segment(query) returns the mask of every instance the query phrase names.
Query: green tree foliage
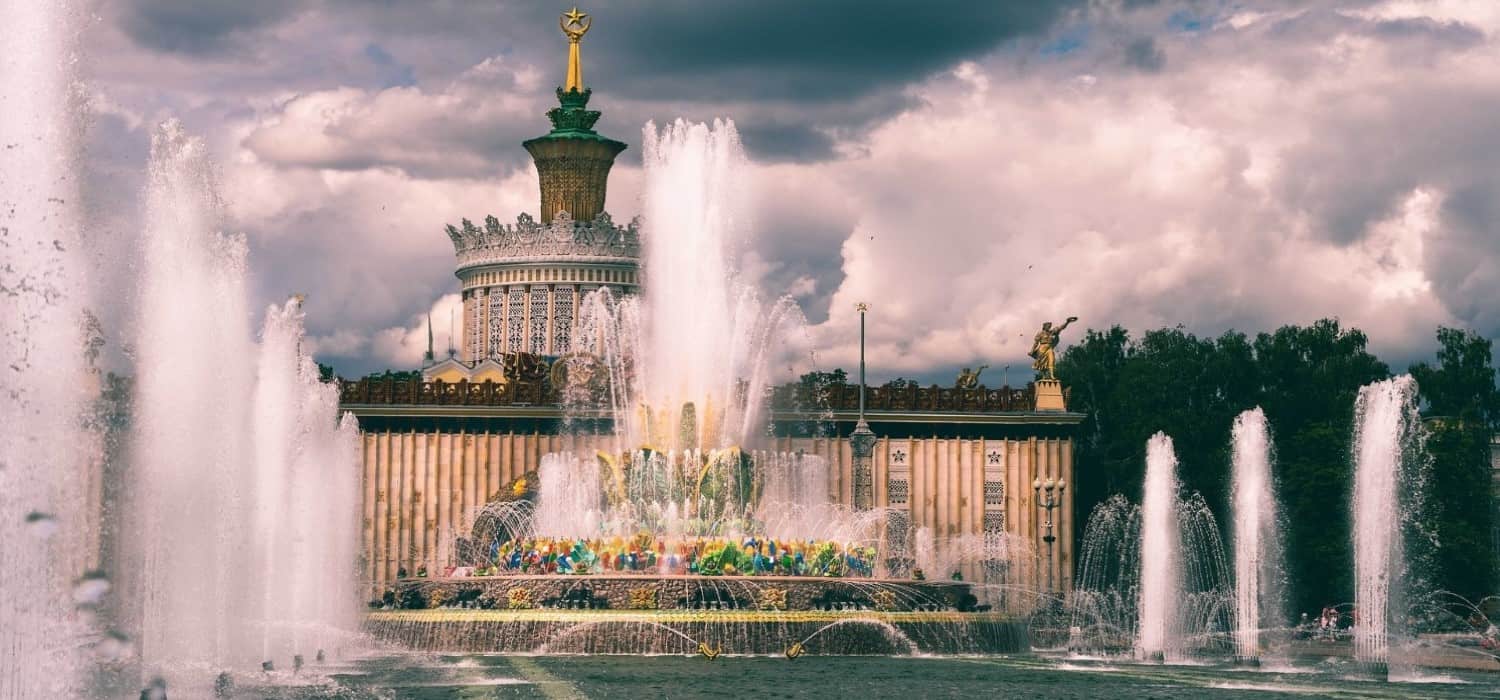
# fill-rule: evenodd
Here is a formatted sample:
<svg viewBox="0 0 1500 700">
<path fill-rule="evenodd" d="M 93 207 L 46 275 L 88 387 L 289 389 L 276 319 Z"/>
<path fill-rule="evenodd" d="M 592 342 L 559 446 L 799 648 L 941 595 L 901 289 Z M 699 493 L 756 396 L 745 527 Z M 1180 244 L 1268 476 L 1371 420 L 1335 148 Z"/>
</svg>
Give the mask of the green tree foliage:
<svg viewBox="0 0 1500 700">
<path fill-rule="evenodd" d="M 798 381 L 799 385 L 813 396 L 820 396 L 823 390 L 830 386 L 848 384 L 848 374 L 842 369 L 835 369 L 827 372 L 821 371 L 814 371 L 801 375 Z"/>
<path fill-rule="evenodd" d="M 894 390 L 905 390 L 914 387 L 918 387 L 921 385 L 916 380 L 902 377 L 894 379 L 886 383 L 884 387 Z"/>
<path fill-rule="evenodd" d="M 1284 532 L 1293 610 L 1315 612 L 1324 604 L 1353 600 L 1352 549 L 1349 502 L 1353 481 L 1351 451 L 1355 399 L 1361 386 L 1391 375 L 1387 366 L 1368 352 L 1368 338 L 1356 329 L 1342 329 L 1337 321 L 1324 319 L 1307 326 L 1288 326 L 1256 336 L 1254 351 L 1261 389 L 1259 402 L 1268 417 L 1276 454 L 1277 496 L 1286 525 Z"/>
<path fill-rule="evenodd" d="M 1476 600 L 1495 591 L 1496 563 L 1491 539 L 1494 515 L 1491 490 L 1490 437 L 1500 425 L 1500 390 L 1496 389 L 1492 342 L 1470 331 L 1439 327 L 1437 365 L 1420 362 L 1410 367 L 1428 416 L 1427 453 L 1431 460 L 1424 515 L 1437 546 L 1431 557 L 1436 568 L 1435 585 Z"/>
<path fill-rule="evenodd" d="M 1186 490 L 1199 490 L 1225 522 L 1229 497 L 1230 432 L 1235 415 L 1257 405 L 1263 406 L 1273 427 L 1281 499 L 1288 524 L 1288 555 L 1298 609 L 1315 610 L 1325 602 L 1349 600 L 1350 539 L 1348 534 L 1349 450 L 1354 398 L 1360 386 L 1389 375 L 1386 366 L 1366 350 L 1367 339 L 1359 331 L 1342 329 L 1336 321 L 1324 320 L 1308 326 L 1288 326 L 1252 339 L 1232 331 L 1215 339 L 1199 338 L 1179 328 L 1154 330 L 1133 341 L 1123 328 L 1087 332 L 1082 340 L 1065 351 L 1057 366 L 1058 377 L 1071 389 L 1071 409 L 1089 414 L 1077 437 L 1077 512 L 1084 514 L 1113 493 L 1140 499 L 1146 440 L 1159 430 L 1172 436 L 1178 453 L 1180 480 Z"/>
<path fill-rule="evenodd" d="M 1144 450 L 1147 439 L 1159 430 L 1173 436 L 1180 463 L 1180 480 L 1186 489 L 1199 491 L 1220 511 L 1228 500 L 1227 469 L 1229 431 L 1234 415 L 1256 404 L 1256 383 L 1251 347 L 1245 336 L 1231 332 L 1215 340 L 1199 338 L 1179 328 L 1149 331 L 1138 341 L 1131 341 L 1126 331 L 1116 326 L 1105 332 L 1089 331 L 1081 342 L 1067 350 L 1058 365 L 1058 375 L 1072 391 L 1072 409 L 1089 414 L 1079 436 L 1078 507 L 1084 513 L 1115 492 L 1139 498 L 1143 476 Z"/>
<path fill-rule="evenodd" d="M 402 371 L 394 371 L 388 369 L 382 372 L 372 372 L 364 378 L 372 381 L 379 380 L 392 379 L 396 381 L 417 381 L 421 380 L 422 375 L 420 370 Z"/>
</svg>

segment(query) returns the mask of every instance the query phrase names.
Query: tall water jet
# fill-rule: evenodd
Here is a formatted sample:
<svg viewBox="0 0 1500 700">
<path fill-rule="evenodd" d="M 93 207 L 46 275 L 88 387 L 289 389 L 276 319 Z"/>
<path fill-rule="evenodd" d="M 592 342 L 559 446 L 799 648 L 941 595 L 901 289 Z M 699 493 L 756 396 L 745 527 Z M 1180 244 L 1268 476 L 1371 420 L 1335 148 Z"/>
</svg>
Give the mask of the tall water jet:
<svg viewBox="0 0 1500 700">
<path fill-rule="evenodd" d="M 251 668 L 265 660 L 332 646 L 356 621 L 357 437 L 352 419 L 338 420 L 336 389 L 319 381 L 317 368 L 303 350 L 301 298 L 268 309 L 259 345 L 249 331 L 244 240 L 221 233 L 222 215 L 213 169 L 202 141 L 188 136 L 179 124 L 168 121 L 154 134 L 147 192 L 132 439 L 130 504 L 125 527 L 138 538 L 129 546 L 135 619 L 147 672 L 168 676 L 173 685 L 206 679 L 226 667 Z"/>
<path fill-rule="evenodd" d="M 1408 451 L 1419 438 L 1420 422 L 1416 402 L 1416 382 L 1408 374 L 1363 386 L 1356 400 L 1354 443 L 1353 535 L 1356 617 L 1353 629 L 1355 658 L 1376 674 L 1383 675 L 1390 660 L 1391 639 L 1400 633 L 1401 590 L 1397 583 L 1405 571 L 1402 536 L 1404 504 L 1416 502 L 1420 485 L 1413 477 Z"/>
<path fill-rule="evenodd" d="M 581 306 L 572 346 L 604 360 L 611 380 L 610 395 L 626 450 L 646 444 L 665 450 L 712 449 L 738 445 L 755 436 L 764 416 L 761 402 L 775 356 L 792 351 L 793 329 L 804 322 L 797 306 L 788 298 L 766 305 L 759 300 L 750 281 L 741 279 L 731 259 L 743 245 L 747 226 L 743 170 L 745 158 L 734 123 L 720 120 L 711 125 L 677 121 L 659 130 L 648 122 L 643 131 L 646 183 L 643 206 L 645 251 L 643 263 L 645 297 L 614 300 L 602 292 Z"/>
<path fill-rule="evenodd" d="M 1279 510 L 1274 496 L 1271 471 L 1272 453 L 1269 431 L 1264 412 L 1258 407 L 1237 415 L 1232 428 L 1232 494 L 1234 525 L 1235 611 L 1235 653 L 1237 658 L 1246 662 L 1260 659 L 1263 628 L 1268 624 L 1280 626 L 1284 612 L 1282 577 L 1282 550 L 1279 538 Z"/>
<path fill-rule="evenodd" d="M 0 57 L 0 229 L 0 377 L 0 422 L 7 434 L 0 442 L 0 698 L 70 697 L 78 693 L 80 652 L 86 627 L 69 598 L 70 583 L 92 564 L 89 500 L 86 496 L 92 441 L 80 427 L 90 373 L 83 344 L 84 307 L 78 197 L 79 111 L 73 94 L 79 9 L 71 2 L 2 1 L 0 7 L 6 26 L 6 46 Z"/>
<path fill-rule="evenodd" d="M 1179 544 L 1177 461 L 1171 437 L 1159 432 L 1148 441 L 1141 523 L 1139 618 L 1136 651 L 1140 658 L 1160 660 L 1170 657 L 1177 650 L 1179 597 L 1181 592 L 1181 572 Z"/>
<path fill-rule="evenodd" d="M 241 466 L 250 449 L 245 432 L 253 376 L 248 359 L 254 356 L 247 320 L 243 240 L 221 234 L 221 205 L 203 142 L 189 137 L 178 123 L 168 121 L 153 133 L 142 237 L 143 276 L 140 288 L 132 440 L 132 492 L 126 532 L 140 533 L 132 569 L 141 578 L 131 586 L 141 604 L 135 626 L 142 632 L 141 652 L 146 661 L 227 664 L 230 656 L 230 632 L 240 621 L 230 619 L 231 600 L 242 610 L 250 577 L 222 565 L 252 545 L 245 519 L 247 495 L 255 485 Z"/>
<path fill-rule="evenodd" d="M 744 319 L 737 318 L 735 279 L 725 262 L 731 246 L 744 238 L 745 210 L 738 195 L 745 156 L 732 122 L 716 122 L 711 126 L 679 120 L 659 130 L 651 123 L 642 131 L 646 181 L 642 215 L 650 234 L 643 263 L 646 280 L 643 303 L 643 332 L 636 358 L 638 365 L 638 397 L 656 411 L 675 412 L 686 402 L 695 402 L 698 421 L 731 409 L 733 382 L 741 376 L 736 361 L 744 349 L 736 335 Z M 724 432 L 699 424 L 698 435 Z M 665 425 L 677 427 L 681 418 L 664 418 Z M 732 424 L 727 415 L 721 417 L 724 426 Z M 696 448 L 696 444 L 663 447 Z"/>
</svg>

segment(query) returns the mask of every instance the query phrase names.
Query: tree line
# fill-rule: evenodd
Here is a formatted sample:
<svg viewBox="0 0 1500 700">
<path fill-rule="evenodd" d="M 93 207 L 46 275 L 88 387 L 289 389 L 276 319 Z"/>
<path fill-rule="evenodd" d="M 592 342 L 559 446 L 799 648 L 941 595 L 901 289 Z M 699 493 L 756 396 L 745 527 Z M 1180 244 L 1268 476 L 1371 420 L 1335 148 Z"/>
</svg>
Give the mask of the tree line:
<svg viewBox="0 0 1500 700">
<path fill-rule="evenodd" d="M 1201 492 L 1215 512 L 1228 539 L 1231 422 L 1240 412 L 1260 405 L 1271 425 L 1277 498 L 1282 508 L 1292 611 L 1316 612 L 1323 604 L 1353 600 L 1350 500 L 1353 480 L 1352 440 L 1355 398 L 1361 386 L 1391 376 L 1391 369 L 1369 352 L 1366 334 L 1327 319 L 1305 326 L 1288 326 L 1252 337 L 1233 331 L 1214 338 L 1199 337 L 1179 327 L 1151 330 L 1135 339 L 1121 327 L 1090 331 L 1060 356 L 1055 373 L 1071 391 L 1069 409 L 1088 414 L 1076 437 L 1076 511 L 1081 516 L 1116 492 L 1139 503 L 1143 483 L 1145 443 L 1151 434 L 1162 430 L 1175 439 L 1182 488 Z M 1425 561 L 1427 584 L 1475 599 L 1497 592 L 1490 440 L 1500 426 L 1500 399 L 1490 340 L 1469 331 L 1439 327 L 1436 361 L 1416 363 L 1407 370 L 1417 379 L 1427 429 L 1428 477 L 1420 524 L 1432 545 Z"/>
</svg>

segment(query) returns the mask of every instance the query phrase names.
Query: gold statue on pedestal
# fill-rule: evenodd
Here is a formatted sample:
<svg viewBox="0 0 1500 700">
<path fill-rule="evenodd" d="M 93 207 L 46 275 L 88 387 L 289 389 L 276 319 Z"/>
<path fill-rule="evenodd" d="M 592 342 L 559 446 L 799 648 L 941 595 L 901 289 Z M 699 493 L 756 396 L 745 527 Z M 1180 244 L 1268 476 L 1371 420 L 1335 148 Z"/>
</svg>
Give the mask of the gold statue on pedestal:
<svg viewBox="0 0 1500 700">
<path fill-rule="evenodd" d="M 568 91 L 582 91 L 584 87 L 582 76 L 581 65 L 580 43 L 582 38 L 592 26 L 592 19 L 588 14 L 580 12 L 575 5 L 569 12 L 563 13 L 559 20 L 560 26 L 569 41 L 569 55 L 567 75 L 564 89 Z"/>
<path fill-rule="evenodd" d="M 1060 340 L 1060 333 L 1078 318 L 1070 316 L 1061 326 L 1054 328 L 1053 322 L 1044 322 L 1041 330 L 1035 335 L 1033 346 L 1028 354 L 1034 361 L 1032 367 L 1038 374 L 1038 379 L 1055 380 L 1055 369 L 1056 359 L 1055 350 Z"/>
</svg>

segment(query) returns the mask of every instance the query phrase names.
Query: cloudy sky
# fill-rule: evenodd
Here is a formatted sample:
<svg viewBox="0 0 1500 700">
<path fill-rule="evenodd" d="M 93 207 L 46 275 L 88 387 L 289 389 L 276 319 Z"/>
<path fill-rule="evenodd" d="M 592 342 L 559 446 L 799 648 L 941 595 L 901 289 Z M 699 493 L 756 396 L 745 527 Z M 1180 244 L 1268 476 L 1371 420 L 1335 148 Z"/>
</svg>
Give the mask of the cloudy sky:
<svg viewBox="0 0 1500 700">
<path fill-rule="evenodd" d="M 946 380 L 963 364 L 1024 365 L 1030 336 L 1040 322 L 1077 314 L 1084 326 L 1143 329 L 1181 324 L 1194 332 L 1255 331 L 1332 316 L 1365 330 L 1382 357 L 1398 367 L 1431 352 L 1433 328 L 1445 323 L 1500 334 L 1500 2 L 1472 0 L 920 2 L 592 2 L 596 26 L 584 41 L 584 67 L 604 133 L 630 144 L 611 180 L 609 210 L 620 220 L 639 210 L 641 127 L 648 120 L 731 118 L 753 162 L 746 177 L 758 233 L 744 258 L 769 294 L 795 294 L 807 314 L 822 367 L 853 366 L 859 300 L 871 303 L 871 365 L 876 375 Z M 519 141 L 542 134 L 567 55 L 555 18 L 566 6 L 528 0 L 103 0 L 87 30 L 83 70 L 90 107 L 88 194 L 106 290 L 128 291 L 150 133 L 163 118 L 178 117 L 215 153 L 230 226 L 247 237 L 257 306 L 304 291 L 316 354 L 344 374 L 416 366 L 426 338 L 422 318 L 446 319 L 458 291 L 444 223 L 537 211 L 536 175 Z"/>
</svg>

